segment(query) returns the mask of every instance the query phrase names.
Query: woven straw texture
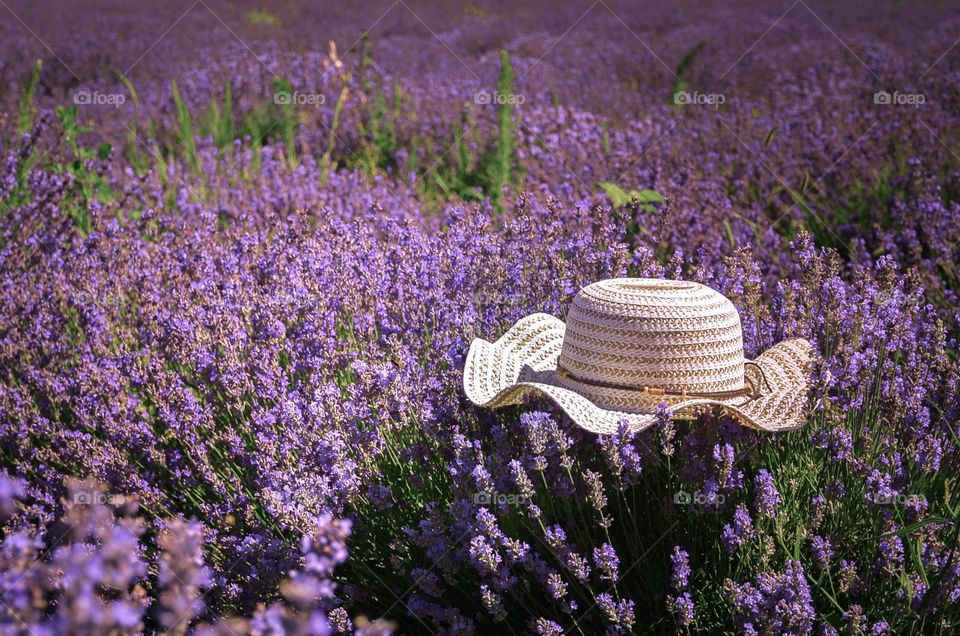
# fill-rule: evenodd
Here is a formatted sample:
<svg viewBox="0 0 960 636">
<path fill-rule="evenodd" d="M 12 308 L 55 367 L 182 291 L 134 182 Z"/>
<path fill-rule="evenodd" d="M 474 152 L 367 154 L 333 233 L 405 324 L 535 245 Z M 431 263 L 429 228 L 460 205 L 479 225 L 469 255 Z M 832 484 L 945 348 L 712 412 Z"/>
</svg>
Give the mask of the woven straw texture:
<svg viewBox="0 0 960 636">
<path fill-rule="evenodd" d="M 468 398 L 477 405 L 492 408 L 521 402 L 528 393 L 538 393 L 554 401 L 577 425 L 596 433 L 612 433 L 624 421 L 636 431 L 652 425 L 657 405 L 665 402 L 677 417 L 691 417 L 716 405 L 747 426 L 768 431 L 792 430 L 806 423 L 810 373 L 815 354 L 812 345 L 804 339 L 787 340 L 774 346 L 752 361 L 744 359 L 739 315 L 731 302 L 720 293 L 699 283 L 650 279 L 611 279 L 582 288 L 573 301 L 566 323 L 548 314 L 534 314 L 519 321 L 494 344 L 478 338 L 471 345 L 464 368 L 464 388 Z"/>
</svg>

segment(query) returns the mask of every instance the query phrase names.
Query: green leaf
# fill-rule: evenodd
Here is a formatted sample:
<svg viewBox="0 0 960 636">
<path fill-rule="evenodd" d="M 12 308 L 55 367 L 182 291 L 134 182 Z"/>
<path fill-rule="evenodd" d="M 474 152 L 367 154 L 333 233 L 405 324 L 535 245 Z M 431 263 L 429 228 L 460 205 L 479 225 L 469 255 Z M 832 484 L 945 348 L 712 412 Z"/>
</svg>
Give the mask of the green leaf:
<svg viewBox="0 0 960 636">
<path fill-rule="evenodd" d="M 599 185 L 613 205 L 615 207 L 621 207 L 630 202 L 630 195 L 624 190 L 612 182 L 601 182 Z"/>
<path fill-rule="evenodd" d="M 186 104 L 179 93 L 177 85 L 175 81 L 171 81 L 171 90 L 176 109 L 178 123 L 180 128 L 179 135 L 179 140 L 184 150 L 188 165 L 194 174 L 199 173 L 199 162 L 197 158 L 196 148 L 193 136 L 193 125 L 189 110 Z"/>
<path fill-rule="evenodd" d="M 693 47 L 684 53 L 677 65 L 675 72 L 675 76 L 680 77 L 691 68 L 696 58 L 706 47 L 709 41 L 705 39 L 699 42 Z"/>
<path fill-rule="evenodd" d="M 735 247 L 735 239 L 732 228 L 728 220 L 724 219 L 723 222 L 724 227 L 728 241 L 731 247 Z"/>
<path fill-rule="evenodd" d="M 285 96 L 285 99 L 279 100 L 282 115 L 280 121 L 283 140 L 286 147 L 289 165 L 294 167 L 298 165 L 298 158 L 296 154 L 295 138 L 298 125 L 298 118 L 295 112 L 293 101 L 294 91 L 292 84 L 286 78 L 275 76 L 272 81 L 275 94 Z"/>
<path fill-rule="evenodd" d="M 254 9 L 247 13 L 246 18 L 250 23 L 260 25 L 266 25 L 272 27 L 280 27 L 282 23 L 279 17 L 268 12 L 268 11 L 261 9 Z"/>
<path fill-rule="evenodd" d="M 635 200 L 640 203 L 642 208 L 648 210 L 656 210 L 655 206 L 651 205 L 665 202 L 664 197 L 655 191 L 648 189 L 626 191 L 613 182 L 602 182 L 598 184 L 602 189 L 614 207 L 621 207 L 630 203 Z"/>
<path fill-rule="evenodd" d="M 880 539 L 888 538 L 894 536 L 905 536 L 919 529 L 932 524 L 938 524 L 949 523 L 957 520 L 952 520 L 947 518 L 935 516 L 932 516 L 901 528 L 899 530 L 893 531 L 880 535 Z"/>
<path fill-rule="evenodd" d="M 648 189 L 644 189 L 642 190 L 631 190 L 630 194 L 632 198 L 636 198 L 639 203 L 665 203 L 665 198 L 655 191 Z"/>
<path fill-rule="evenodd" d="M 776 124 L 769 132 L 766 137 L 764 143 L 764 147 L 768 147 L 772 141 L 776 133 L 780 127 L 780 124 Z"/>
<path fill-rule="evenodd" d="M 688 70 L 692 67 L 695 60 L 708 44 L 708 40 L 704 39 L 683 54 L 676 67 L 674 75 L 676 79 L 671 96 L 671 102 L 677 108 L 684 105 L 676 102 L 676 94 L 684 90 L 686 85 L 683 79 Z"/>
<path fill-rule="evenodd" d="M 135 113 L 139 115 L 139 101 L 138 94 L 131 80 L 122 72 L 118 72 L 119 78 L 125 86 L 130 94 L 134 105 Z"/>
<path fill-rule="evenodd" d="M 73 133 L 76 129 L 77 108 L 73 106 L 68 107 L 60 106 L 55 107 L 55 114 L 60 122 L 62 127 L 66 133 Z"/>
<path fill-rule="evenodd" d="M 20 94 L 17 125 L 17 132 L 21 134 L 30 131 L 33 125 L 33 110 L 36 91 L 39 81 L 42 64 L 42 60 L 37 59 L 29 77 L 22 89 Z"/>
</svg>

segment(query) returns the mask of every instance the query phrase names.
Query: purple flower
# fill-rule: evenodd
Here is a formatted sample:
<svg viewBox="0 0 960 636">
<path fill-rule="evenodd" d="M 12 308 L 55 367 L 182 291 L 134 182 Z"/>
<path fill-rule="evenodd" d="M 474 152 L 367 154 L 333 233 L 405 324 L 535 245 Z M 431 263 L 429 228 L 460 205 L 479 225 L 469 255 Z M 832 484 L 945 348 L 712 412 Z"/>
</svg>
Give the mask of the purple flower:
<svg viewBox="0 0 960 636">
<path fill-rule="evenodd" d="M 594 549 L 593 554 L 594 564 L 601 574 L 601 578 L 605 580 L 616 581 L 618 578 L 619 559 L 615 550 L 610 544 L 605 543 Z"/>
<path fill-rule="evenodd" d="M 284 45 L 322 31 L 340 39 L 369 28 L 362 11 L 294 12 L 284 6 L 233 15 L 228 30 L 207 12 L 195 12 L 138 64 L 130 88 L 107 71 L 178 17 L 156 12 L 57 11 L 41 0 L 24 4 L 23 24 L 39 22 L 70 68 L 45 63 L 35 92 L 25 77 L 42 47 L 22 24 L 4 29 L 0 129 L 0 632 L 69 633 L 382 633 L 389 628 L 354 613 L 388 608 L 401 633 L 639 632 L 678 627 L 707 630 L 761 634 L 848 631 L 920 631 L 960 622 L 960 570 L 947 485 L 958 462 L 960 295 L 960 185 L 952 150 L 958 144 L 954 18 L 942 3 L 925 3 L 904 20 L 860 2 L 837 6 L 828 20 L 861 56 L 833 55 L 838 43 L 818 20 L 786 16 L 786 34 L 744 54 L 742 39 L 773 18 L 766 7 L 705 5 L 688 21 L 657 4 L 595 12 L 554 46 L 583 9 L 539 2 L 518 4 L 504 19 L 470 7 L 424 15 L 433 33 L 392 24 L 340 55 Z M 540 311 L 563 319 L 580 287 L 597 280 L 622 277 L 681 278 L 720 289 L 737 315 L 740 334 L 726 323 L 724 353 L 790 364 L 775 343 L 805 337 L 823 359 L 788 376 L 811 375 L 812 396 L 789 392 L 810 428 L 785 436 L 753 431 L 719 409 L 672 420 L 668 404 L 658 405 L 647 430 L 612 425 L 600 437 L 570 422 L 577 399 L 559 406 L 532 393 L 503 409 L 475 408 L 463 395 L 463 372 L 474 337 L 496 342 L 520 318 Z M 650 48 L 687 56 L 690 94 L 716 60 L 738 60 L 723 78 L 724 104 L 663 104 L 661 64 L 641 75 L 611 71 L 636 55 L 637 41 L 624 24 L 656 24 Z M 536 381 L 558 352 L 541 334 L 507 343 L 533 357 L 498 356 L 498 371 Z M 655 371 L 664 352 L 622 337 L 605 344 L 624 372 L 632 355 Z M 676 547 L 666 573 L 642 555 L 669 527 L 696 559 Z M 802 576 L 782 560 L 805 548 L 818 582 L 816 617 Z M 737 572 L 737 605 L 715 607 L 722 577 Z M 697 506 L 658 506 L 675 483 L 694 493 Z M 272 103 L 280 84 L 322 103 Z M 130 96 L 118 109 L 76 99 L 84 94 Z M 783 386 L 784 377 L 767 367 L 763 391 Z M 514 79 L 506 59 L 490 54 L 496 46 L 513 51 Z M 248 51 L 232 34 L 256 33 Z M 692 353 L 700 338 L 691 331 L 682 337 Z M 759 73 L 769 90 L 751 90 Z"/>
<path fill-rule="evenodd" d="M 492 617 L 495 622 L 503 622 L 507 617 L 506 609 L 503 606 L 501 597 L 490 589 L 488 585 L 481 584 L 481 596 L 484 608 Z"/>
<path fill-rule="evenodd" d="M 753 526 L 753 522 L 746 507 L 741 504 L 737 504 L 734 514 L 732 524 L 725 525 L 722 532 L 722 538 L 727 552 L 732 554 L 738 547 L 755 538 L 756 534 Z"/>
<path fill-rule="evenodd" d="M 765 469 L 760 469 L 754 479 L 755 495 L 755 506 L 757 514 L 772 518 L 776 517 L 776 511 L 777 507 L 781 502 L 781 498 L 775 486 L 773 477 L 771 473 Z"/>
<path fill-rule="evenodd" d="M 859 583 L 859 578 L 857 572 L 856 562 L 841 559 L 839 571 L 839 589 L 845 593 L 854 593 Z"/>
<path fill-rule="evenodd" d="M 844 428 L 838 428 L 828 429 L 817 429 L 811 433 L 811 443 L 818 448 L 824 449 L 828 452 L 830 461 L 835 462 L 841 462 L 850 458 L 853 452 L 852 434 Z"/>
<path fill-rule="evenodd" d="M 675 546 L 670 557 L 672 567 L 671 586 L 675 591 L 680 592 L 686 589 L 691 571 L 689 563 L 689 556 L 687 552 L 680 548 L 680 546 Z"/>
<path fill-rule="evenodd" d="M 332 519 L 330 515 L 322 515 L 319 519 L 313 532 L 302 539 L 301 546 L 305 562 L 304 570 L 313 575 L 326 578 L 330 576 L 337 565 L 343 563 L 347 558 L 346 541 L 351 532 L 352 521 L 343 519 Z"/>
<path fill-rule="evenodd" d="M 811 541 L 811 551 L 813 558 L 819 569 L 824 570 L 828 570 L 830 566 L 834 553 L 832 545 L 829 539 L 816 535 Z"/>
<path fill-rule="evenodd" d="M 743 475 L 742 471 L 738 470 L 735 463 L 736 455 L 733 445 L 729 443 L 714 445 L 713 452 L 714 468 L 718 487 L 722 490 L 733 490 L 739 487 L 741 483 Z"/>
<path fill-rule="evenodd" d="M 545 540 L 548 546 L 555 551 L 563 551 L 566 547 L 566 543 L 567 539 L 565 531 L 558 524 L 545 528 Z"/>
<path fill-rule="evenodd" d="M 635 620 L 635 605 L 633 601 L 628 599 L 624 599 L 616 601 L 613 596 L 608 593 L 602 593 L 597 596 L 598 606 L 602 614 L 609 623 L 608 633 L 626 633 L 633 627 Z"/>
<path fill-rule="evenodd" d="M 673 420 L 671 411 L 665 403 L 658 404 L 658 406 L 655 416 L 654 424 L 660 444 L 661 453 L 666 457 L 672 457 L 675 452 L 674 440 L 676 436 L 676 426 Z"/>
<path fill-rule="evenodd" d="M 195 617 L 202 613 L 204 606 L 202 599 L 203 591 L 211 584 L 211 576 L 204 562 L 202 527 L 198 524 L 176 520 L 168 525 L 166 533 L 159 539 L 165 553 L 161 556 L 157 580 L 160 590 L 154 610 L 160 625 L 169 630 L 188 626 Z"/>
<path fill-rule="evenodd" d="M 564 630 L 560 625 L 553 621 L 541 617 L 536 619 L 534 626 L 535 633 L 541 636 L 559 636 L 563 634 Z"/>
<path fill-rule="evenodd" d="M 885 621 L 878 621 L 871 626 L 870 633 L 871 636 L 883 636 L 889 633 L 890 625 Z"/>
<path fill-rule="evenodd" d="M 800 563 L 795 561 L 788 561 L 782 573 L 762 573 L 757 576 L 756 584 L 747 583 L 737 584 L 728 580 L 726 587 L 728 597 L 733 604 L 738 624 L 744 631 L 756 633 L 799 634 L 808 634 L 812 631 L 815 615 L 809 586 L 803 569 Z"/>
<path fill-rule="evenodd" d="M 0 471 L 0 521 L 5 520 L 13 514 L 16 508 L 17 500 L 25 494 L 26 484 L 22 479 L 10 477 L 5 470 Z"/>
<path fill-rule="evenodd" d="M 635 484 L 642 471 L 642 460 L 635 446 L 635 434 L 628 426 L 626 422 L 622 422 L 614 435 L 598 437 L 606 464 L 612 475 L 616 477 L 618 488 L 623 490 Z"/>
<path fill-rule="evenodd" d="M 667 597 L 670 603 L 678 625 L 683 628 L 689 627 L 693 623 L 695 614 L 694 615 L 695 605 L 689 592 L 684 592 L 676 597 Z"/>
<path fill-rule="evenodd" d="M 471 561 L 479 574 L 483 575 L 489 575 L 495 573 L 499 567 L 502 561 L 502 557 L 488 541 L 485 537 L 477 535 L 470 540 L 469 552 Z"/>
<path fill-rule="evenodd" d="M 550 572 L 547 578 L 547 588 L 552 598 L 556 600 L 560 600 L 566 596 L 568 591 L 568 587 L 566 583 L 558 572 Z"/>
</svg>

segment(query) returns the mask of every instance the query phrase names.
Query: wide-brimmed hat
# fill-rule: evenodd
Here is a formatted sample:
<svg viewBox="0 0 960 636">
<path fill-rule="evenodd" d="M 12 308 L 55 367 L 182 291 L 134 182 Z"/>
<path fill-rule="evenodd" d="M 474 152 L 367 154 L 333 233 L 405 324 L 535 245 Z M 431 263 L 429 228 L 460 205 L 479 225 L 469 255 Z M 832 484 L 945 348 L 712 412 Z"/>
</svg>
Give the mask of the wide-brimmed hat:
<svg viewBox="0 0 960 636">
<path fill-rule="evenodd" d="M 768 431 L 799 429 L 806 421 L 810 391 L 810 376 L 816 352 L 810 342 L 801 338 L 782 341 L 752 360 L 744 359 L 740 315 L 728 298 L 700 283 L 675 280 L 625 278 L 600 281 L 581 289 L 574 299 L 565 322 L 541 312 L 521 319 L 495 342 L 474 339 L 464 365 L 464 391 L 475 405 L 491 408 L 520 403 L 528 392 L 540 394 L 554 401 L 579 427 L 598 433 L 614 433 L 624 420 L 635 431 L 652 425 L 658 405 L 665 403 L 676 418 L 687 418 L 717 406 L 747 426 Z"/>
</svg>

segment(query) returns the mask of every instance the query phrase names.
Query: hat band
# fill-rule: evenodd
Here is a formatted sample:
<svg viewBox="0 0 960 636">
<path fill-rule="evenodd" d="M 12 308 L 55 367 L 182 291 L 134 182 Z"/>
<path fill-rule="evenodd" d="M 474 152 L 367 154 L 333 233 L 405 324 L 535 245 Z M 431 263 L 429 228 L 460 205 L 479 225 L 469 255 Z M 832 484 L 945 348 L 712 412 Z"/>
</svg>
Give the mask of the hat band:
<svg viewBox="0 0 960 636">
<path fill-rule="evenodd" d="M 747 382 L 743 389 L 712 392 L 690 391 L 683 389 L 679 391 L 665 389 L 661 387 L 646 386 L 636 387 L 636 386 L 602 382 L 582 378 L 571 372 L 558 363 L 556 370 L 558 374 L 582 384 L 602 388 L 626 391 L 655 396 L 657 395 L 674 396 L 684 398 L 727 399 L 754 395 L 755 391 L 752 382 Z"/>
</svg>

